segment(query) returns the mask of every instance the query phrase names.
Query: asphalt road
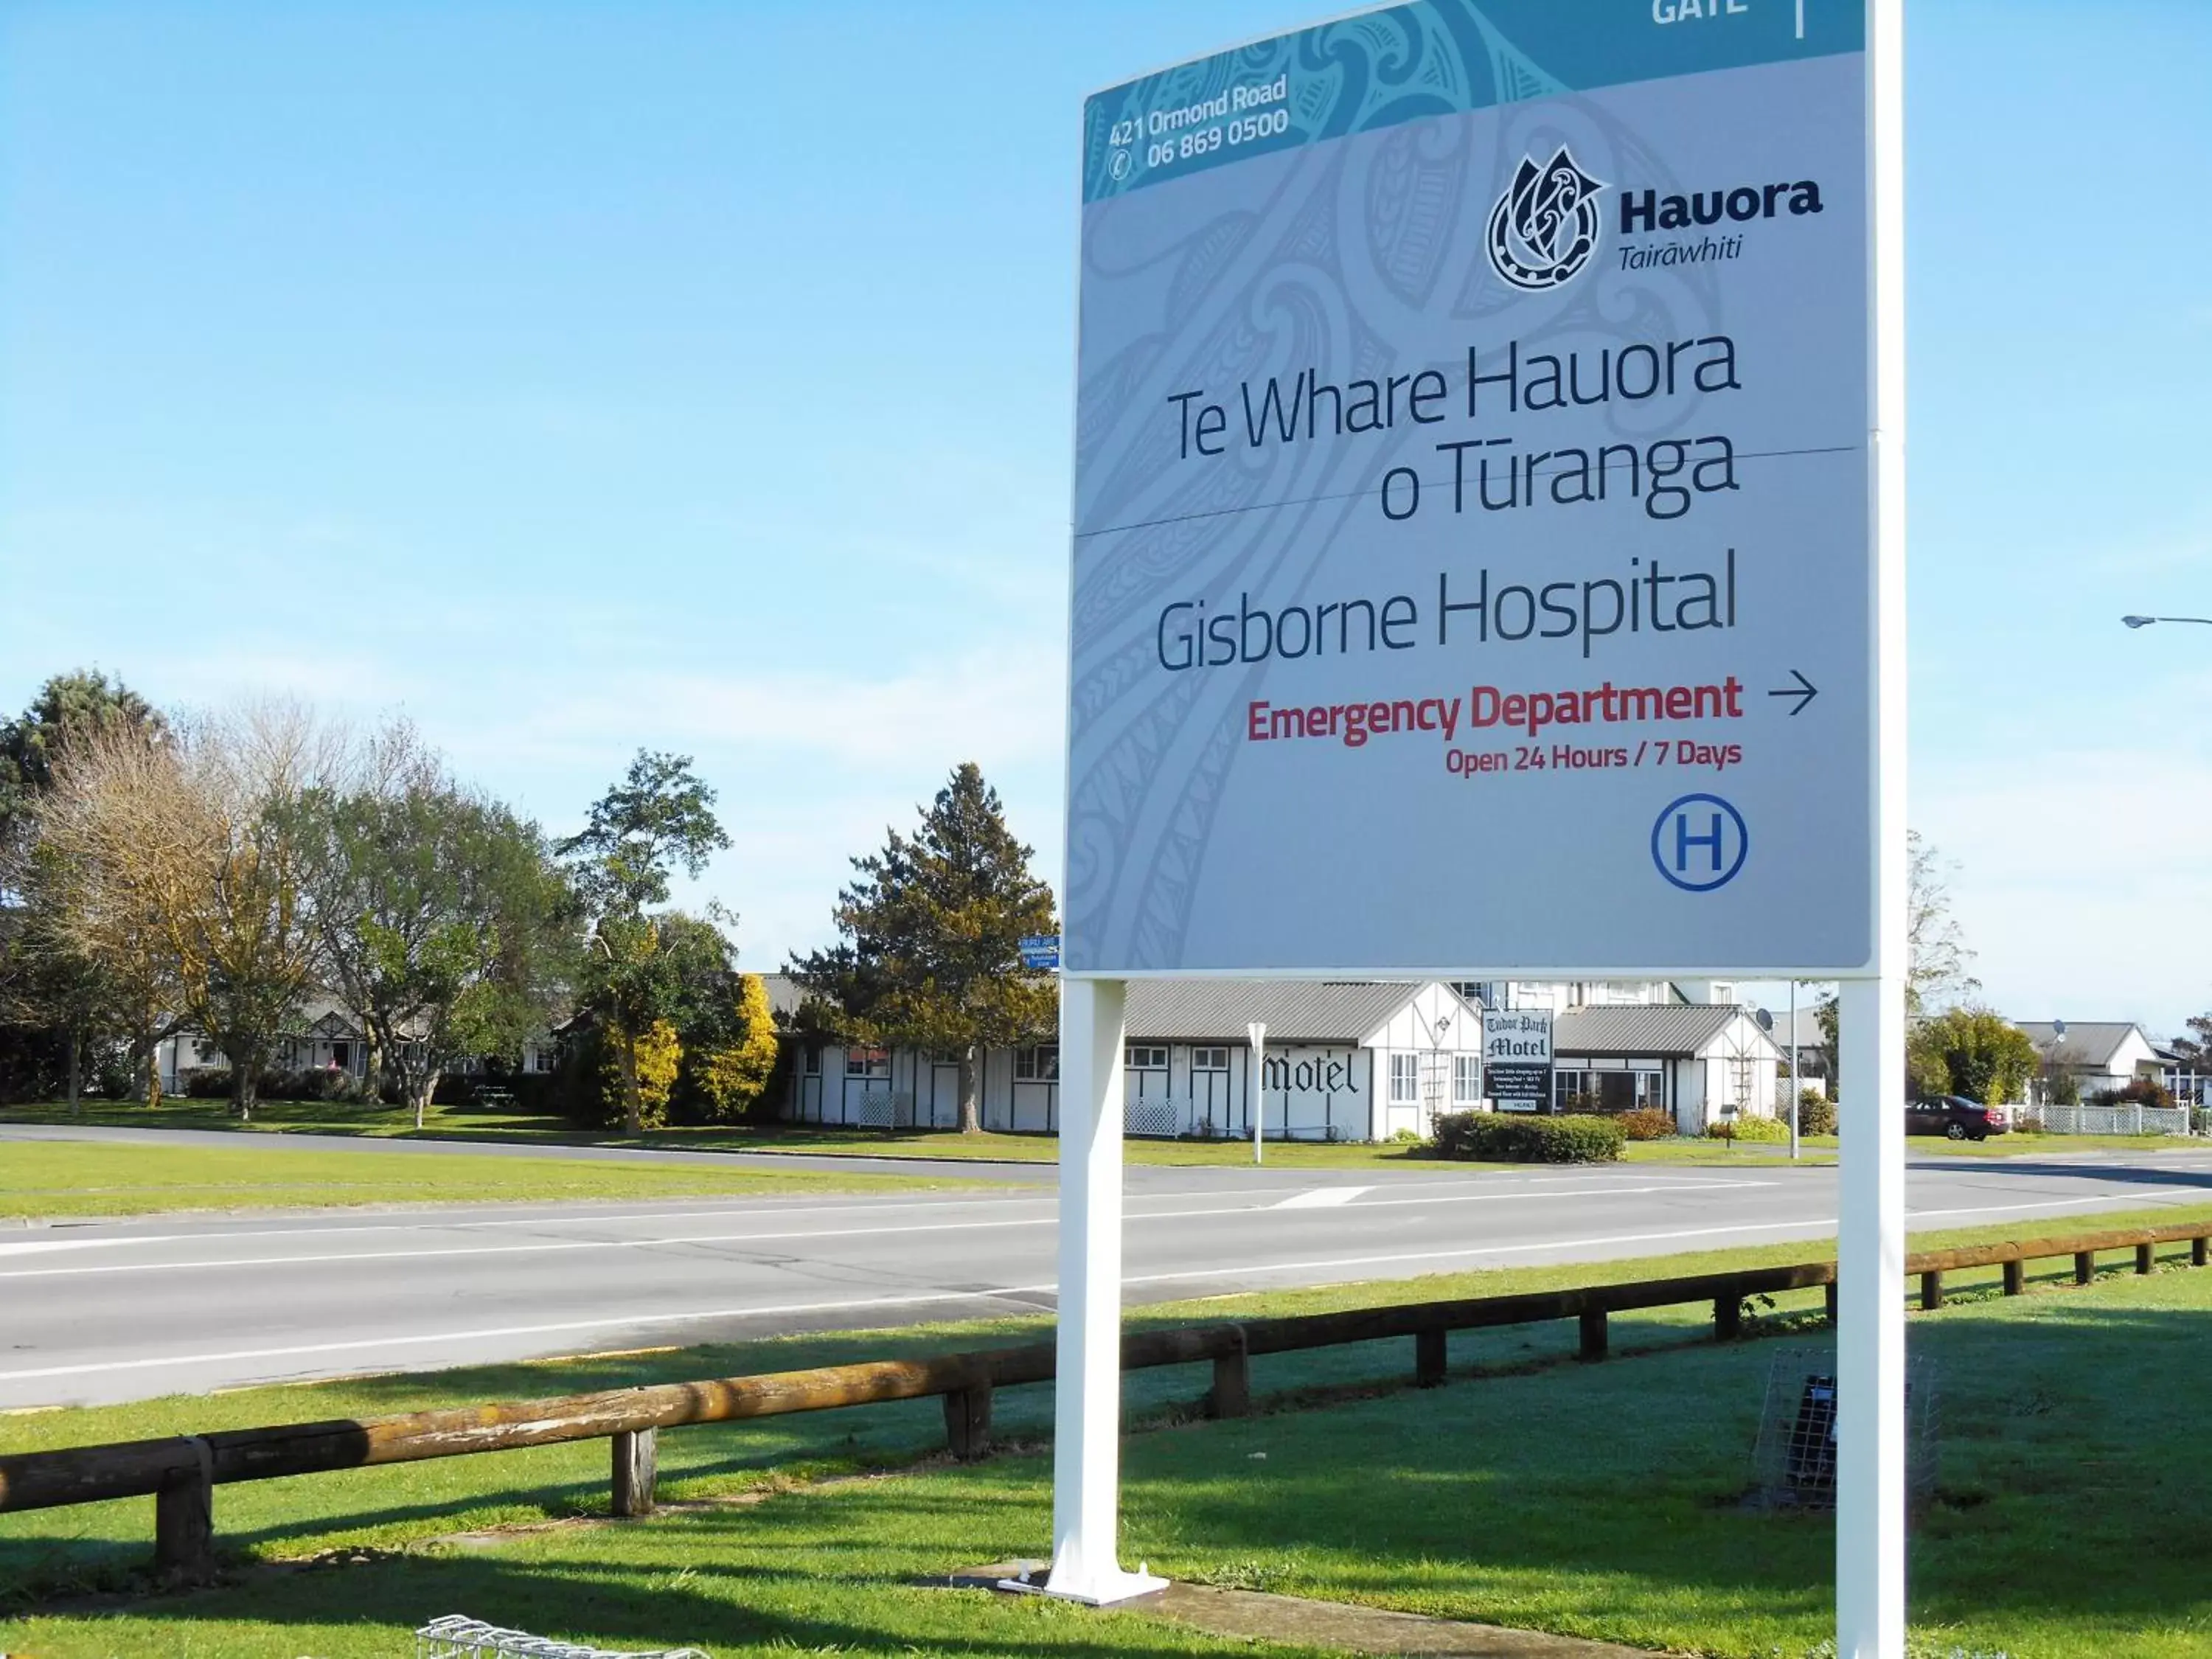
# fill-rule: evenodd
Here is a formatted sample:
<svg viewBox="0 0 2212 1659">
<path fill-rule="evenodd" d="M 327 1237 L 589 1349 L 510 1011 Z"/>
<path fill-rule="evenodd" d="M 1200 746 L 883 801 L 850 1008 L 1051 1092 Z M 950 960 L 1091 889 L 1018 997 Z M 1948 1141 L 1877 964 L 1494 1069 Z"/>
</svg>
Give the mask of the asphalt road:
<svg viewBox="0 0 2212 1659">
<path fill-rule="evenodd" d="M 199 1392 L 252 1382 L 1039 1310 L 1054 1306 L 1056 1203 L 1047 1170 L 994 1169 L 998 1189 L 600 1205 L 472 1206 L 418 1211 L 72 1224 L 0 1234 L 0 1408 Z M 1486 1265 L 1585 1261 L 1829 1236 L 1836 1224 L 1834 1169 L 1671 1169 L 1629 1165 L 1501 1174 L 1129 1168 L 1125 1286 L 1131 1303 L 1336 1281 L 1400 1278 Z M 1915 1227 L 1961 1226 L 2200 1201 L 2212 1196 L 2212 1151 L 2199 1153 L 1917 1164 L 1910 1176 L 1910 1212 Z"/>
</svg>

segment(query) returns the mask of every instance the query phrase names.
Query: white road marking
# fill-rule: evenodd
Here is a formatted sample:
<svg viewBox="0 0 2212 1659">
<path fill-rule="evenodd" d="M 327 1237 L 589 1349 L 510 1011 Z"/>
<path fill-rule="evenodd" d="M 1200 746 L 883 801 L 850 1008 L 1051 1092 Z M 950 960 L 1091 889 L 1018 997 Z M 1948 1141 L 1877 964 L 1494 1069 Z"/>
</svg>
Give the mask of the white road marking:
<svg viewBox="0 0 2212 1659">
<path fill-rule="evenodd" d="M 875 1227 L 819 1228 L 769 1232 L 678 1234 L 615 1240 L 582 1239 L 540 1240 L 530 1243 L 427 1247 L 414 1249 L 326 1252 L 264 1257 L 178 1260 L 0 1270 L 0 1280 L 318 1266 L 587 1252 L 605 1252 L 715 1244 L 750 1244 L 1057 1225 L 1057 1210 L 1043 1216 L 909 1224 Z M 1477 1191 L 1377 1200 L 1358 1206 L 1358 1210 L 1455 1203 L 1485 1203 L 1575 1196 L 1632 1195 L 1684 1189 L 1680 1183 L 1630 1187 L 1615 1184 L 1565 1189 Z M 1130 1223 L 1212 1218 L 1252 1213 L 1272 1206 L 1247 1203 L 1208 1209 L 1167 1209 L 1129 1214 Z M 1698 1182 L 1701 1189 L 1774 1185 L 1769 1181 L 1739 1180 Z"/>
<path fill-rule="evenodd" d="M 625 1315 L 595 1319 L 182 1355 L 0 1371 L 0 1382 L 317 1355 L 619 1328 L 641 1328 L 724 1319 L 750 1319 L 994 1300 L 1057 1292 L 1056 1282 L 851 1300 Z M 1165 1284 L 1290 1272 L 1333 1271 L 1345 1268 L 1658 1243 L 1762 1232 L 1783 1234 L 1834 1227 L 1837 1218 L 1825 1215 L 1793 1222 L 1751 1224 L 1437 1250 L 1321 1259 L 1125 1276 L 1124 1285 Z M 1992 1206 L 2010 1209 L 2073 1207 L 2088 1200 L 2056 1200 L 2044 1206 Z M 1961 1211 L 1912 1212 L 1919 1218 Z"/>
<path fill-rule="evenodd" d="M 793 1304 L 770 1307 L 708 1310 L 661 1315 L 635 1314 L 611 1317 L 338 1341 L 0 1371 L 0 1382 L 255 1360 L 297 1358 L 392 1347 L 433 1345 L 731 1318 L 787 1316 L 995 1300 L 1012 1296 L 1053 1292 L 1056 1286 L 1048 1284 L 983 1291 L 950 1291 L 843 1301 Z"/>
<path fill-rule="evenodd" d="M 1473 1246 L 1459 1249 L 1334 1258 L 1124 1277 L 1124 1285 L 1175 1282 L 1254 1273 L 1316 1271 L 1529 1253 L 1547 1250 L 1567 1250 L 1617 1244 L 1656 1243 L 1757 1232 L 1778 1233 L 1835 1226 L 1833 1216 L 1806 1219 L 1498 1245 Z"/>
<path fill-rule="evenodd" d="M 1295 1194 L 1280 1200 L 1271 1207 L 1277 1210 L 1331 1207 L 1348 1204 L 1364 1194 L 1375 1189 L 1366 1187 L 1335 1187 L 1313 1188 Z"/>
<path fill-rule="evenodd" d="M 781 1201 L 767 1195 L 735 1194 L 714 1209 L 628 1211 L 601 1215 L 578 1215 L 558 1211 L 499 1218 L 440 1219 L 434 1211 L 398 1220 L 321 1224 L 319 1218 L 304 1218 L 292 1225 L 230 1230 L 211 1218 L 206 1231 L 0 1243 L 0 1256 L 151 1245 L 265 1238 L 313 1238 L 389 1232 L 465 1231 L 720 1218 L 751 1206 L 775 1217 L 1029 1204 L 1058 1205 L 1054 1192 L 1025 1195 L 1010 1182 L 1007 1190 L 963 1197 L 951 1194 L 902 1200 L 859 1196 L 845 1203 L 805 1205 Z M 1573 1197 L 1583 1194 L 1556 1192 L 1564 1182 L 1591 1180 L 1589 1174 L 1448 1176 L 1441 1172 L 1433 1176 L 1405 1177 L 1483 1187 L 1482 1193 L 1461 1196 L 1497 1197 L 1526 1190 Z M 1770 1183 L 1654 1171 L 1639 1173 L 1646 1184 L 1589 1188 L 1636 1194 Z M 1256 1198 L 1311 1188 L 1267 1186 L 1133 1194 L 1132 1202 L 1199 1199 Z M 1458 1201 L 1451 1195 L 1404 1202 Z M 128 1224 L 124 1218 L 105 1224 Z"/>
</svg>

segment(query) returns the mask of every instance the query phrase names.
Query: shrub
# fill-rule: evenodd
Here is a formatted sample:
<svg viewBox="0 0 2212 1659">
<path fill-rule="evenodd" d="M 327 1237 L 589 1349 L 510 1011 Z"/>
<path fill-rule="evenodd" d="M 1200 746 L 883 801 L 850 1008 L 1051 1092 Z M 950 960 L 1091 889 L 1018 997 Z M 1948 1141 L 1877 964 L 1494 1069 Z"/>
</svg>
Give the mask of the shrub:
<svg viewBox="0 0 2212 1659">
<path fill-rule="evenodd" d="M 1462 1160 L 1565 1164 L 1619 1161 L 1627 1136 L 1617 1118 L 1584 1115 L 1546 1116 L 1529 1115 L 1470 1112 L 1448 1115 L 1437 1119 L 1435 1142 L 1438 1156 Z"/>
<path fill-rule="evenodd" d="M 1838 1133 L 1839 1119 L 1837 1103 L 1814 1090 L 1808 1089 L 1801 1091 L 1798 1116 L 1801 1133 L 1811 1135 L 1830 1135 Z"/>
<path fill-rule="evenodd" d="M 1617 1119 L 1627 1141 L 1648 1141 L 1670 1138 L 1676 1134 L 1676 1125 L 1667 1112 L 1652 1109 L 1641 1109 L 1621 1113 Z"/>
<path fill-rule="evenodd" d="M 228 1067 L 196 1070 L 186 1074 L 185 1092 L 188 1097 L 209 1099 L 230 1099 L 234 1091 L 234 1072 Z M 299 1097 L 290 1092 L 295 1085 L 295 1075 L 270 1070 L 261 1073 L 256 1088 L 257 1100 L 271 1101 Z"/>
<path fill-rule="evenodd" d="M 2127 1103 L 2139 1103 L 2148 1108 L 2171 1109 L 2174 1104 L 2173 1096 L 2159 1080 L 2139 1077 L 2131 1081 L 2118 1091 L 2118 1100 Z"/>
<path fill-rule="evenodd" d="M 1707 1138 L 1737 1140 L 1757 1144 L 1787 1144 L 1790 1132 L 1786 1123 L 1776 1119 L 1738 1113 L 1734 1118 L 1716 1120 L 1707 1124 Z"/>
</svg>

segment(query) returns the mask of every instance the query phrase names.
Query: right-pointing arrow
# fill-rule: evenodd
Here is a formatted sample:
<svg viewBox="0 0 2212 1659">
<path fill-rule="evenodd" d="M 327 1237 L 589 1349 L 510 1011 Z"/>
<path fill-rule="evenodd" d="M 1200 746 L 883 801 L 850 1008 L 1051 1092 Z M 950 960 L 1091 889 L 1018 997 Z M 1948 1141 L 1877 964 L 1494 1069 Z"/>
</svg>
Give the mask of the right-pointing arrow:
<svg viewBox="0 0 2212 1659">
<path fill-rule="evenodd" d="M 1790 672 L 1796 683 L 1795 686 L 1769 690 L 1770 697 L 1789 697 L 1797 699 L 1789 714 L 1792 718 L 1802 713 L 1806 706 L 1818 695 L 1817 690 L 1801 672 L 1793 668 Z"/>
</svg>

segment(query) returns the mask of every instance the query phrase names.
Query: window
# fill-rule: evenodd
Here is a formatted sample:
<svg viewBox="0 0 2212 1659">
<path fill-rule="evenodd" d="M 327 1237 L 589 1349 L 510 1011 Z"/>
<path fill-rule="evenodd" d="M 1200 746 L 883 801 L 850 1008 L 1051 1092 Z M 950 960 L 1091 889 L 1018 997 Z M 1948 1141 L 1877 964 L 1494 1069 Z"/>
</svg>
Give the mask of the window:
<svg viewBox="0 0 2212 1659">
<path fill-rule="evenodd" d="M 1126 1051 L 1126 1065 L 1129 1069 L 1165 1071 L 1168 1066 L 1168 1050 L 1165 1046 L 1148 1045 L 1130 1045 Z"/>
<path fill-rule="evenodd" d="M 1632 1110 L 1667 1110 L 1662 1071 L 1653 1069 L 1560 1069 L 1554 1073 L 1554 1099 L 1558 1111 L 1583 1114 L 1617 1114 Z"/>
<path fill-rule="evenodd" d="M 822 1054 L 819 1048 L 809 1043 L 804 1050 L 804 1072 L 809 1075 L 818 1075 L 822 1069 Z"/>
<path fill-rule="evenodd" d="M 1474 1054 L 1457 1054 L 1453 1056 L 1453 1101 L 1455 1105 L 1471 1105 L 1480 1098 L 1480 1055 Z"/>
<path fill-rule="evenodd" d="M 845 1074 L 849 1078 L 886 1079 L 890 1073 L 890 1058 L 888 1051 L 881 1048 L 855 1048 L 846 1050 Z"/>
<path fill-rule="evenodd" d="M 1219 1046 L 1194 1047 L 1192 1061 L 1193 1070 L 1200 1072 L 1226 1072 L 1228 1068 L 1228 1048 Z"/>
<path fill-rule="evenodd" d="M 1393 1105 L 1413 1104 L 1419 1102 L 1419 1059 L 1416 1054 L 1393 1054 L 1389 1056 L 1389 1101 Z"/>
<path fill-rule="evenodd" d="M 1017 1081 L 1055 1081 L 1059 1076 L 1059 1054 L 1056 1044 L 1038 1044 L 1015 1049 L 1014 1075 Z"/>
</svg>

